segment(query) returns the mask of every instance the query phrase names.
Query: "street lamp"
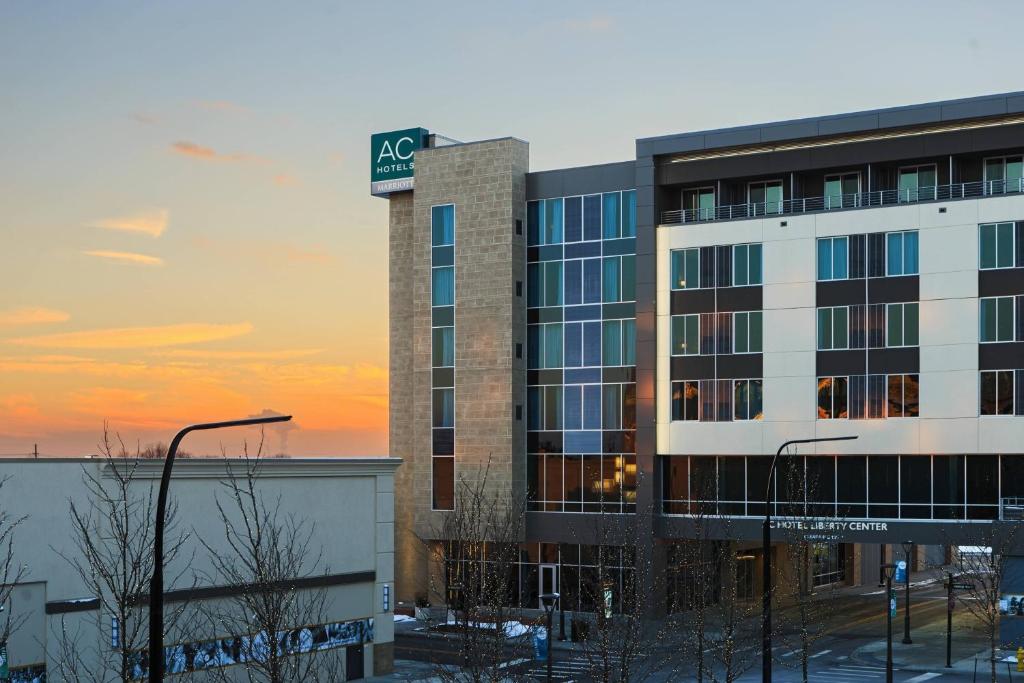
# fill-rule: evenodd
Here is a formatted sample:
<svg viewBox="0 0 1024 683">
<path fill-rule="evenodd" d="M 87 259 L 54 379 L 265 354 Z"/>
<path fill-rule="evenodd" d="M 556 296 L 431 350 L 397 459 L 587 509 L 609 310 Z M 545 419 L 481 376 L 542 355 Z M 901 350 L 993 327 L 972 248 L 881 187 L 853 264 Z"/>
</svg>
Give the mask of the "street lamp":
<svg viewBox="0 0 1024 683">
<path fill-rule="evenodd" d="M 910 581 L 911 559 L 911 553 L 914 545 L 912 541 L 906 541 L 902 544 L 905 552 L 906 569 L 905 574 L 905 608 L 903 644 L 912 644 L 910 632 Z"/>
<path fill-rule="evenodd" d="M 885 574 L 886 584 L 886 588 L 885 592 L 886 598 L 887 659 L 886 662 L 886 683 L 893 683 L 892 629 L 892 618 L 895 607 L 895 599 L 892 592 L 892 579 L 897 565 L 888 563 L 881 566 Z"/>
<path fill-rule="evenodd" d="M 546 593 L 539 596 L 541 604 L 545 611 L 546 615 L 547 647 L 546 678 L 546 683 L 551 683 L 552 677 L 552 652 L 553 648 L 552 639 L 552 616 L 556 603 L 560 602 L 560 597 L 559 593 Z"/>
<path fill-rule="evenodd" d="M 770 557 L 771 535 L 770 529 L 771 521 L 771 497 L 773 486 L 773 476 L 776 470 L 776 463 L 783 450 L 791 445 L 823 442 L 856 440 L 858 436 L 841 436 L 791 440 L 783 443 L 778 449 L 771 462 L 767 480 L 765 499 L 765 518 L 763 522 L 762 537 L 763 568 L 762 579 L 763 583 L 762 590 L 762 683 L 772 683 L 772 665 L 771 652 L 772 648 L 771 627 L 771 561 Z"/>
<path fill-rule="evenodd" d="M 211 423 L 203 423 L 186 426 L 177 433 L 172 440 L 165 459 L 158 495 L 154 531 L 154 564 L 150 587 L 149 652 L 149 682 L 153 683 L 162 681 L 165 663 L 163 649 L 163 562 L 163 540 L 166 514 L 167 494 L 175 456 L 181 440 L 190 432 L 240 426 L 246 426 L 291 421 L 291 415 L 281 415 Z"/>
</svg>

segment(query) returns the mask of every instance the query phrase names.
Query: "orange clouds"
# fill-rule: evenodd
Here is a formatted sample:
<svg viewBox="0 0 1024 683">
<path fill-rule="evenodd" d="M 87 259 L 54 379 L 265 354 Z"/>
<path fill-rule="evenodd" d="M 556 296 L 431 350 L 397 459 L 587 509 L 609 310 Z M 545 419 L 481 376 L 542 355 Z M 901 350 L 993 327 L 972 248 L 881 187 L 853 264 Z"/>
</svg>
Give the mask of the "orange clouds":
<svg viewBox="0 0 1024 683">
<path fill-rule="evenodd" d="M 137 253 L 101 250 L 85 250 L 83 253 L 90 256 L 116 261 L 141 265 L 159 266 L 164 264 L 162 258 Z"/>
<path fill-rule="evenodd" d="M 126 216 L 106 219 L 95 222 L 92 226 L 109 230 L 135 232 L 143 233 L 155 238 L 160 236 L 166 229 L 169 218 L 169 211 L 163 207 Z"/>
<path fill-rule="evenodd" d="M 19 326 L 41 324 L 48 324 L 64 322 L 70 319 L 70 315 L 62 311 L 40 307 L 20 307 L 0 312 L 0 326 Z"/>
<path fill-rule="evenodd" d="M 250 333 L 254 327 L 248 322 L 236 324 L 222 324 L 188 323 L 151 327 L 117 328 L 82 331 L 9 339 L 9 343 L 36 348 L 94 349 L 120 349 L 164 347 L 228 339 Z"/>
<path fill-rule="evenodd" d="M 188 141 L 178 141 L 171 144 L 171 151 L 177 154 L 195 159 L 206 161 L 245 163 L 268 163 L 268 159 L 253 155 L 239 152 L 226 154 L 218 152 L 213 148 L 204 146 Z"/>
<path fill-rule="evenodd" d="M 286 360 L 310 356 L 322 353 L 325 349 L 287 349 L 263 351 L 243 351 L 188 349 L 175 349 L 158 353 L 162 356 L 176 358 L 222 360 Z"/>
</svg>

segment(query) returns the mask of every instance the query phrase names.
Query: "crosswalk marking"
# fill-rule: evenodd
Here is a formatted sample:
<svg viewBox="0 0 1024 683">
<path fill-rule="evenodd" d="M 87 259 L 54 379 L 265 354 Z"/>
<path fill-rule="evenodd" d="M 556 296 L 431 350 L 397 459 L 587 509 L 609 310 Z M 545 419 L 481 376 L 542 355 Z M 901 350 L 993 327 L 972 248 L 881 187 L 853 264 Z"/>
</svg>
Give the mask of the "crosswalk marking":
<svg viewBox="0 0 1024 683">
<path fill-rule="evenodd" d="M 820 657 L 829 653 L 833 651 L 831 649 L 827 649 L 810 656 L 809 659 L 813 659 L 819 657 Z"/>
<path fill-rule="evenodd" d="M 937 677 L 941 675 L 940 673 L 931 672 L 927 672 L 907 680 L 905 683 L 922 683 L 931 679 Z"/>
</svg>

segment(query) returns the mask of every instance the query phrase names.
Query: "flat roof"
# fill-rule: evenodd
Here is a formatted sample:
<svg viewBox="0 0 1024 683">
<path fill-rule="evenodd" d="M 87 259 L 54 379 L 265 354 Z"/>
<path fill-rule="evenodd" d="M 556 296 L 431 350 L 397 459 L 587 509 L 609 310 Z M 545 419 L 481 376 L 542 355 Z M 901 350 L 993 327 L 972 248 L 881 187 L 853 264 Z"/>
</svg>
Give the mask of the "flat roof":
<svg viewBox="0 0 1024 683">
<path fill-rule="evenodd" d="M 866 132 L 1013 114 L 1024 113 L 1024 91 L 1014 92 L 806 118 L 636 139 L 637 158 L 741 146 Z"/>
</svg>

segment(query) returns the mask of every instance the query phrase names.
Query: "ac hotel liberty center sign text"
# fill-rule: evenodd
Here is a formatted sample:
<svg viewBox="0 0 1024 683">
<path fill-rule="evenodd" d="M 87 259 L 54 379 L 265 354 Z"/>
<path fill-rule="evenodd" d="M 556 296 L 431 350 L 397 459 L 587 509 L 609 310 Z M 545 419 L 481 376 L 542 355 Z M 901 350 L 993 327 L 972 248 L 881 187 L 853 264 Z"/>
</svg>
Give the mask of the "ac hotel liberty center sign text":
<svg viewBox="0 0 1024 683">
<path fill-rule="evenodd" d="M 371 195 L 385 196 L 391 193 L 414 189 L 414 152 L 424 147 L 429 132 L 421 127 L 410 129 L 372 134 L 371 139 Z"/>
</svg>

